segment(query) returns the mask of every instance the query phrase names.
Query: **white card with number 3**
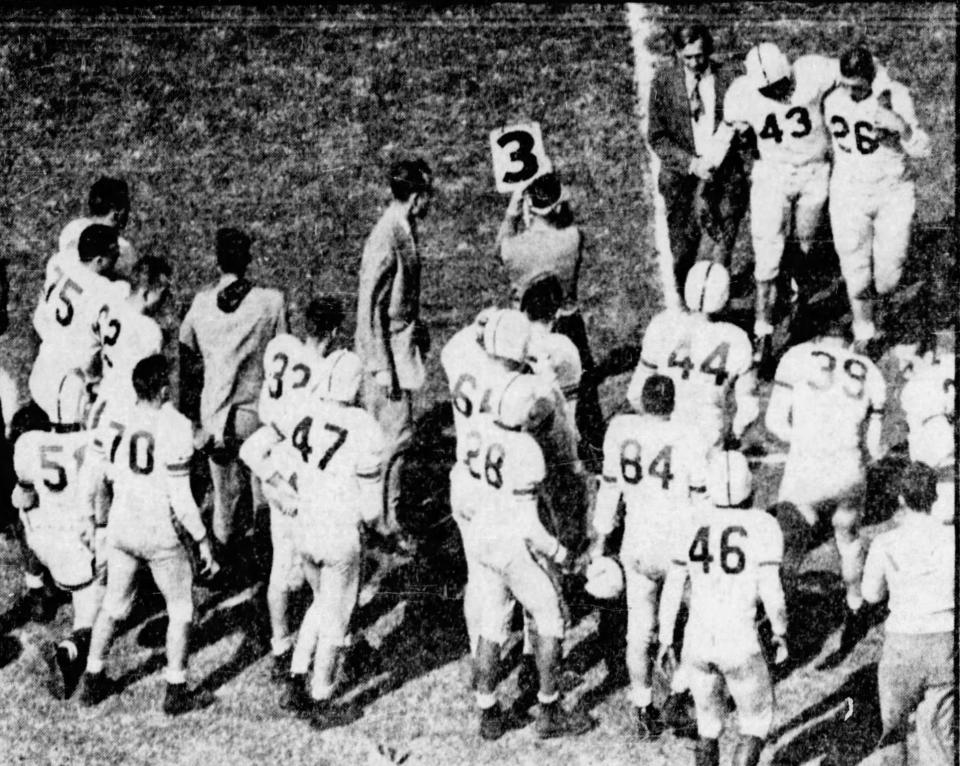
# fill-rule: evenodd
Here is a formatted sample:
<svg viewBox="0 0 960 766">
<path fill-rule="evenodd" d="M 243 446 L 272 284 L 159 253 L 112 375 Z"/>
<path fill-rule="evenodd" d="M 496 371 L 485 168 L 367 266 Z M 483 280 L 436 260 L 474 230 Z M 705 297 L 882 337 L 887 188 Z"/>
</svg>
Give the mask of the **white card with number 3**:
<svg viewBox="0 0 960 766">
<path fill-rule="evenodd" d="M 490 134 L 490 142 L 496 187 L 497 191 L 503 193 L 511 193 L 517 188 L 526 186 L 531 180 L 552 170 L 552 165 L 544 150 L 540 126 L 538 122 L 529 122 L 510 125 L 495 129 Z"/>
</svg>

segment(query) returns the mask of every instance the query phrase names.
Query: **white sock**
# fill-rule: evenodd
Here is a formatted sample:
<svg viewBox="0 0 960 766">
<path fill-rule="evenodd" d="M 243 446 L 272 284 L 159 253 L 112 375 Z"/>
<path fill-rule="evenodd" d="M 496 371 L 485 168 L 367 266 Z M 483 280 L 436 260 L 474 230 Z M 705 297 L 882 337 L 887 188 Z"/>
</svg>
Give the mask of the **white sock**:
<svg viewBox="0 0 960 766">
<path fill-rule="evenodd" d="M 292 648 L 294 641 L 293 635 L 289 634 L 281 638 L 275 637 L 271 638 L 271 651 L 274 656 L 280 656 L 282 655 Z"/>
<path fill-rule="evenodd" d="M 168 667 L 165 672 L 165 679 L 168 684 L 186 684 L 186 673 L 185 669 L 175 670 Z"/>
<path fill-rule="evenodd" d="M 652 703 L 652 689 L 649 687 L 642 687 L 634 684 L 631 688 L 629 695 L 630 700 L 634 706 L 641 709 L 646 707 Z"/>
<path fill-rule="evenodd" d="M 495 693 L 483 693 L 478 691 L 476 694 L 476 700 L 478 705 L 481 710 L 485 710 L 494 707 L 497 703 L 497 698 Z"/>
</svg>

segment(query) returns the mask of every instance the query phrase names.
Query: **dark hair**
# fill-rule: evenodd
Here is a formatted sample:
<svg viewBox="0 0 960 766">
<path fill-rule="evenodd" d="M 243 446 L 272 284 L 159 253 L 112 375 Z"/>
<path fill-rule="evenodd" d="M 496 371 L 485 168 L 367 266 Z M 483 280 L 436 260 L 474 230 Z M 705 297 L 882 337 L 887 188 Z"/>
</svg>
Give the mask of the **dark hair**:
<svg viewBox="0 0 960 766">
<path fill-rule="evenodd" d="M 109 257 L 115 259 L 119 256 L 118 233 L 114 227 L 101 224 L 91 224 L 81 232 L 78 242 L 78 252 L 81 263 L 88 263 L 99 256 Z"/>
<path fill-rule="evenodd" d="M 655 374 L 647 378 L 642 389 L 641 400 L 645 412 L 655 415 L 665 416 L 673 413 L 675 400 L 675 387 L 671 378 L 659 374 Z"/>
<path fill-rule="evenodd" d="M 236 228 L 228 227 L 222 227 L 216 231 L 216 257 L 218 266 L 222 272 L 234 274 L 240 277 L 244 275 L 251 259 L 250 253 L 251 241 L 250 237 Z"/>
<path fill-rule="evenodd" d="M 99 178 L 91 187 L 88 197 L 88 205 L 91 215 L 98 216 L 104 216 L 115 210 L 129 209 L 130 203 L 128 184 L 125 180 L 103 176 Z"/>
<path fill-rule="evenodd" d="M 143 359 L 137 363 L 133 371 L 132 380 L 135 393 L 140 400 L 153 401 L 158 398 L 164 386 L 169 383 L 169 364 L 166 358 L 161 354 L 154 354 Z"/>
<path fill-rule="evenodd" d="M 545 173 L 532 181 L 525 191 L 532 205 L 537 208 L 544 209 L 556 204 L 561 199 L 562 185 L 556 173 Z"/>
<path fill-rule="evenodd" d="M 134 290 L 144 287 L 149 288 L 158 287 L 163 277 L 171 278 L 172 274 L 171 266 L 165 258 L 158 256 L 144 256 L 139 258 L 131 269 L 129 281 Z"/>
<path fill-rule="evenodd" d="M 322 295 L 311 299 L 305 308 L 303 314 L 307 336 L 314 338 L 324 338 L 328 336 L 341 326 L 344 319 L 344 310 L 341 302 L 336 296 Z"/>
<path fill-rule="evenodd" d="M 16 411 L 12 416 L 10 422 L 10 442 L 13 446 L 21 435 L 30 431 L 50 431 L 52 427 L 49 417 L 35 402 L 31 401 Z"/>
<path fill-rule="evenodd" d="M 709 57 L 713 51 L 713 40 L 710 31 L 703 24 L 692 24 L 676 28 L 672 33 L 672 38 L 677 49 L 681 49 L 699 40 L 703 40 L 703 51 L 705 56 Z"/>
<path fill-rule="evenodd" d="M 406 202 L 413 193 L 428 191 L 432 189 L 432 173 L 427 163 L 421 158 L 396 161 L 391 167 L 389 173 L 389 181 L 392 194 L 395 199 L 401 202 Z"/>
<path fill-rule="evenodd" d="M 526 314 L 531 321 L 549 322 L 553 320 L 563 300 L 563 290 L 559 279 L 554 273 L 546 273 L 534 278 L 525 290 L 520 300 L 520 310 Z"/>
<path fill-rule="evenodd" d="M 928 465 L 922 462 L 916 461 L 908 465 L 901 476 L 899 492 L 910 509 L 918 512 L 929 513 L 931 508 L 937 497 L 937 472 Z"/>
<path fill-rule="evenodd" d="M 876 68 L 873 57 L 865 47 L 859 46 L 845 50 L 840 58 L 840 72 L 842 76 L 849 78 L 864 78 L 868 82 L 872 82 L 876 74 Z"/>
</svg>

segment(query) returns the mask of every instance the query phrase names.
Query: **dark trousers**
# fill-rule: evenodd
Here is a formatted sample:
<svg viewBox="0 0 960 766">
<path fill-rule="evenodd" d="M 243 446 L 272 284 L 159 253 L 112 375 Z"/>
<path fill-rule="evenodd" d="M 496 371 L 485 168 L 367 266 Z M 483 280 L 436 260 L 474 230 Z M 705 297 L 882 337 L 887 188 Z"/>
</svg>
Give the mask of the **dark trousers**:
<svg viewBox="0 0 960 766">
<path fill-rule="evenodd" d="M 553 331 L 568 337 L 578 349 L 583 373 L 583 382 L 579 390 L 575 414 L 576 425 L 581 438 L 580 458 L 586 463 L 588 470 L 599 472 L 599 465 L 594 465 L 599 460 L 602 447 L 605 428 L 603 413 L 600 405 L 597 384 L 589 373 L 593 370 L 595 363 L 590 349 L 584 321 L 579 309 L 571 313 L 558 315 L 554 323 Z"/>
</svg>

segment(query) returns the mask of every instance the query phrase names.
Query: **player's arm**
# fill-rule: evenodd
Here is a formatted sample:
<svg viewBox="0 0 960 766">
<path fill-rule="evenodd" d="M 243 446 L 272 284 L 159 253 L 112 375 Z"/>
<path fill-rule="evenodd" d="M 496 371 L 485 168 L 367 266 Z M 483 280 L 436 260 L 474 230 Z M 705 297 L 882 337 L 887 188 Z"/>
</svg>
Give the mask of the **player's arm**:
<svg viewBox="0 0 960 766">
<path fill-rule="evenodd" d="M 204 526 L 190 486 L 190 464 L 194 449 L 192 428 L 187 420 L 181 418 L 175 428 L 162 435 L 168 437 L 172 442 L 162 459 L 165 487 L 173 513 L 192 538 L 199 543 L 206 539 L 207 534 Z"/>
<path fill-rule="evenodd" d="M 775 376 L 773 386 L 765 417 L 765 426 L 772 434 L 782 441 L 791 442 L 792 426 L 792 416 L 791 418 L 793 392 L 795 381 L 792 373 L 793 357 L 788 351 L 778 366 Z"/>
<path fill-rule="evenodd" d="M 371 423 L 371 435 L 366 442 L 367 446 L 364 452 L 357 461 L 355 468 L 355 474 L 358 490 L 358 505 L 361 519 L 364 524 L 373 525 L 381 518 L 382 513 L 384 492 L 383 473 L 383 437 L 379 427 L 375 423 Z"/>
<path fill-rule="evenodd" d="M 774 637 L 780 644 L 784 642 L 787 630 L 787 617 L 785 597 L 780 576 L 780 567 L 782 562 L 784 545 L 782 532 L 772 517 L 766 516 L 762 518 L 764 534 L 760 538 L 764 541 L 759 548 L 759 559 L 757 563 L 758 592 L 766 614 L 769 620 Z"/>
<path fill-rule="evenodd" d="M 200 400 L 204 377 L 203 364 L 194 327 L 194 306 L 191 306 L 180 327 L 178 348 L 179 368 L 178 376 L 179 380 L 179 410 L 187 417 L 195 423 L 199 421 Z"/>
<path fill-rule="evenodd" d="M 683 599 L 683 594 L 688 574 L 686 562 L 677 557 L 673 561 L 665 579 L 659 606 L 659 641 L 661 652 L 672 645 L 677 616 Z"/>
<path fill-rule="evenodd" d="M 862 579 L 861 587 L 863 598 L 868 602 L 874 604 L 884 601 L 888 595 L 888 588 L 883 563 L 884 554 L 882 536 L 874 539 L 867 554 Z"/>
<path fill-rule="evenodd" d="M 872 369 L 868 368 L 867 379 L 869 401 L 865 437 L 865 444 L 869 454 L 874 460 L 878 460 L 882 455 L 882 446 L 881 441 L 884 411 L 886 400 L 886 384 L 882 375 L 876 367 L 871 365 Z"/>
<path fill-rule="evenodd" d="M 760 416 L 760 404 L 757 389 L 756 372 L 752 367 L 744 373 L 738 376 L 734 385 L 734 393 L 736 405 L 736 410 L 733 421 L 732 428 L 734 437 L 740 439 L 748 427 Z"/>
<path fill-rule="evenodd" d="M 908 89 L 902 84 L 894 81 L 890 83 L 888 88 L 881 92 L 878 97 L 879 106 L 875 119 L 875 124 L 879 129 L 898 134 L 902 148 L 908 156 L 916 158 L 925 158 L 930 156 L 930 138 L 920 127 L 915 112 L 913 101 Z"/>
<path fill-rule="evenodd" d="M 603 448 L 603 464 L 599 487 L 596 495 L 593 522 L 594 540 L 590 549 L 591 559 L 603 555 L 607 538 L 616 527 L 619 504 L 622 494 L 622 488 L 619 479 L 619 446 L 617 442 L 615 422 L 608 425 Z"/>
</svg>

